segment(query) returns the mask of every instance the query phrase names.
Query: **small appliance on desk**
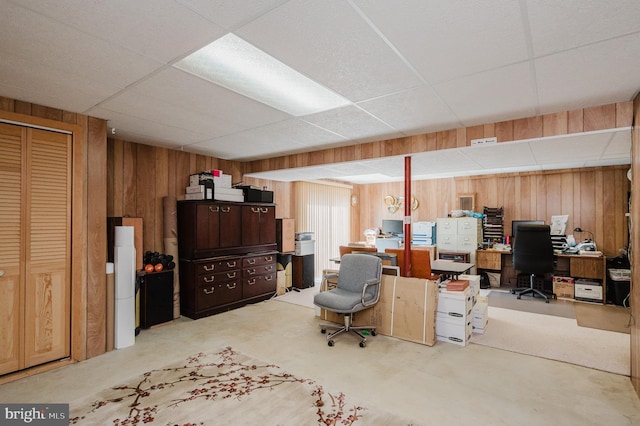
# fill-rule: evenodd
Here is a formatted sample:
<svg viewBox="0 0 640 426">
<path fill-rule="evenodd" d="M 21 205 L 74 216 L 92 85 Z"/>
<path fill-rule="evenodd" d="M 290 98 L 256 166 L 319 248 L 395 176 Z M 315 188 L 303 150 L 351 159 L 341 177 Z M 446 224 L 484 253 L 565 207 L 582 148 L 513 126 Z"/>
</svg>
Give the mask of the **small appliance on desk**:
<svg viewBox="0 0 640 426">
<path fill-rule="evenodd" d="M 570 235 L 568 239 L 568 245 L 563 251 L 563 253 L 568 254 L 580 254 L 585 255 L 592 254 L 597 255 L 601 254 L 597 251 L 597 247 L 593 239 L 593 234 L 589 231 L 585 231 L 578 227 L 574 229 L 574 232 L 579 233 L 587 232 L 591 235 L 591 239 L 586 239 L 579 243 L 575 244 L 575 240 Z M 575 245 L 570 244 L 572 240 Z"/>
</svg>

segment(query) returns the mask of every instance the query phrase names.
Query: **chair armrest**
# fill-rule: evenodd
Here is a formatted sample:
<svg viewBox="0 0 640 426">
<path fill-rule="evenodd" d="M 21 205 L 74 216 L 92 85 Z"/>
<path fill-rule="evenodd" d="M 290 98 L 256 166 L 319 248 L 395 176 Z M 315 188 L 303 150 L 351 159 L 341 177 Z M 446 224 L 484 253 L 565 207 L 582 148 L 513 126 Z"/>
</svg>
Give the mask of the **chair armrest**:
<svg viewBox="0 0 640 426">
<path fill-rule="evenodd" d="M 327 291 L 328 289 L 328 280 L 338 278 L 338 273 L 329 273 L 331 274 L 326 274 L 323 276 L 320 288 L 320 291 Z"/>
<path fill-rule="evenodd" d="M 378 298 L 376 298 L 372 301 L 369 303 L 365 302 L 365 298 L 366 290 L 367 290 L 369 286 L 379 286 L 380 284 L 380 279 L 378 278 L 373 278 L 366 281 L 362 291 L 361 300 L 361 302 L 363 306 L 367 306 L 372 305 L 376 303 Z"/>
</svg>

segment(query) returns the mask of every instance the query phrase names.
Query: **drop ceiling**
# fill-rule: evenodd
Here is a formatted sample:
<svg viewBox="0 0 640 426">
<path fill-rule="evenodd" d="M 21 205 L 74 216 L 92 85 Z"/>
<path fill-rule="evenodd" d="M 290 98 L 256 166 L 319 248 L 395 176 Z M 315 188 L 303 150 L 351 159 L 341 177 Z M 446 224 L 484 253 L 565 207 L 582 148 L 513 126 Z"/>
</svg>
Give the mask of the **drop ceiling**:
<svg viewBox="0 0 640 426">
<path fill-rule="evenodd" d="M 213 1 L 209 0 L 0 0 L 0 96 L 104 118 L 116 138 L 238 161 L 246 161 L 393 138 L 632 100 L 640 87 L 640 4 L 637 0 L 486 0 L 482 1 L 260 0 Z M 294 116 L 175 68 L 175 63 L 230 32 L 348 100 L 347 106 L 304 116 Z M 630 129 L 417 154 L 411 160 L 414 179 L 476 174 L 630 163 Z M 255 175 L 275 180 L 293 180 L 334 178 L 356 183 L 402 180 L 402 157 L 268 172 Z"/>
</svg>

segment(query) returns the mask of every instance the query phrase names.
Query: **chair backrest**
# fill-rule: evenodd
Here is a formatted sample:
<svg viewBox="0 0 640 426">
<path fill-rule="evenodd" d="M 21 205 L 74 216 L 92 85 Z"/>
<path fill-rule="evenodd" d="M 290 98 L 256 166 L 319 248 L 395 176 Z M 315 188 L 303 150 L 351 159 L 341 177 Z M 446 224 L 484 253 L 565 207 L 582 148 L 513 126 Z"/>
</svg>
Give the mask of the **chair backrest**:
<svg viewBox="0 0 640 426">
<path fill-rule="evenodd" d="M 554 259 L 553 246 L 551 238 L 549 225 L 533 224 L 524 224 L 519 226 L 515 238 L 512 257 L 515 270 L 527 273 L 546 273 L 554 271 Z"/>
<path fill-rule="evenodd" d="M 380 258 L 367 254 L 346 254 L 341 259 L 338 277 L 337 287 L 350 291 L 357 292 L 362 292 L 365 282 L 370 279 L 376 279 L 380 280 L 382 271 L 382 264 Z M 372 288 L 367 292 L 373 295 L 379 289 L 379 285 L 378 288 Z"/>
<path fill-rule="evenodd" d="M 411 250 L 411 273 L 412 277 L 429 279 L 432 275 L 431 266 L 431 252 L 425 248 L 413 247 Z M 392 253 L 397 255 L 397 264 L 400 269 L 400 275 L 406 278 L 407 274 L 404 268 L 404 248 L 386 248 L 384 253 Z"/>
<path fill-rule="evenodd" d="M 366 252 L 377 252 L 377 248 L 373 247 L 355 246 L 339 246 L 339 251 L 341 259 L 343 255 L 351 253 L 355 251 Z"/>
</svg>

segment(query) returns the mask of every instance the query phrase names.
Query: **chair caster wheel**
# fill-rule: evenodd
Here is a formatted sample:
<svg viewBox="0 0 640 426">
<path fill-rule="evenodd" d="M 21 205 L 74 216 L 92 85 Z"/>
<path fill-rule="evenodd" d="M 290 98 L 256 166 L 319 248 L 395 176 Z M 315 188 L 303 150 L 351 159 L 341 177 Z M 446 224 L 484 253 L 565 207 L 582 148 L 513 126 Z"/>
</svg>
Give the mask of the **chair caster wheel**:
<svg viewBox="0 0 640 426">
<path fill-rule="evenodd" d="M 546 298 L 545 303 L 549 304 L 547 303 L 550 303 L 548 298 L 547 300 Z"/>
<path fill-rule="evenodd" d="M 371 336 L 376 336 L 377 334 L 375 330 L 371 330 Z"/>
<path fill-rule="evenodd" d="M 510 290 L 511 294 L 515 294 L 515 289 L 512 289 Z"/>
<path fill-rule="evenodd" d="M 334 346 L 334 342 L 333 340 L 329 340 L 328 342 L 328 346 L 332 347 Z"/>
<path fill-rule="evenodd" d="M 359 344 L 360 347 L 363 348 L 366 346 L 366 342 L 365 341 L 361 341 Z"/>
<path fill-rule="evenodd" d="M 521 295 L 518 294 L 516 297 L 517 299 L 521 299 Z"/>
<path fill-rule="evenodd" d="M 321 328 L 321 334 L 326 334 L 326 330 L 327 331 L 325 328 Z"/>
</svg>

